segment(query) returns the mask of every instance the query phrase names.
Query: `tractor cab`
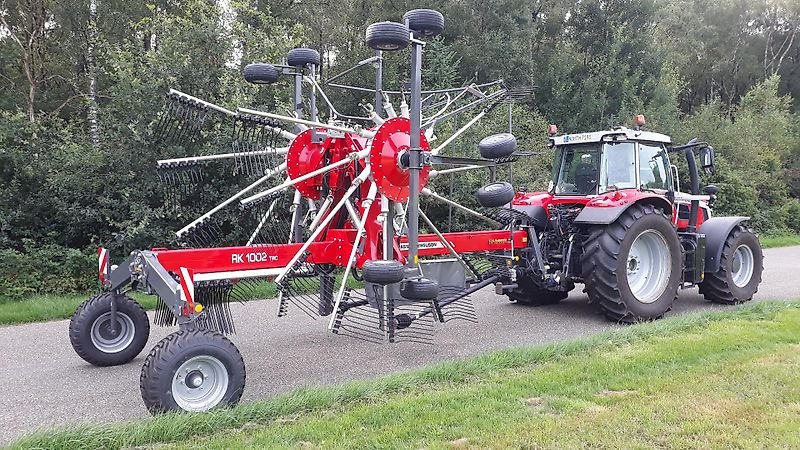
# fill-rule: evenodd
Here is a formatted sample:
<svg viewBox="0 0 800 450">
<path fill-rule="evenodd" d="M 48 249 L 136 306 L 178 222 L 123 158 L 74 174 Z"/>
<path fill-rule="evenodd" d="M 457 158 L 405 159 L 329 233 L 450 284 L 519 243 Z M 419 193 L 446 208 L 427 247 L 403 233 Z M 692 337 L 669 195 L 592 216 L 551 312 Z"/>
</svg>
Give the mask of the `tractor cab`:
<svg viewBox="0 0 800 450">
<path fill-rule="evenodd" d="M 556 148 L 553 183 L 549 191 L 556 196 L 590 196 L 628 189 L 634 189 L 662 194 L 674 190 L 667 150 L 671 142 L 668 136 L 661 134 L 628 129 L 620 127 L 607 131 L 558 136 L 550 139 L 550 144 Z"/>
<path fill-rule="evenodd" d="M 670 164 L 669 154 L 673 149 L 670 137 L 663 134 L 622 127 L 616 127 L 609 130 L 586 133 L 552 136 L 548 144 L 555 149 L 553 178 L 548 190 L 555 202 L 574 201 L 574 197 L 582 197 L 579 203 L 589 202 L 594 198 L 607 198 L 611 194 L 622 191 L 623 198 L 618 201 L 625 203 L 638 194 L 629 191 L 651 194 L 671 199 L 674 206 L 673 223 L 680 229 L 688 229 L 692 200 L 698 197 L 689 193 L 681 192 L 676 167 Z M 704 195 L 698 205 L 695 227 L 711 217 L 710 207 L 714 196 Z M 713 153 L 710 161 L 706 164 L 701 153 L 702 168 L 713 168 Z"/>
</svg>

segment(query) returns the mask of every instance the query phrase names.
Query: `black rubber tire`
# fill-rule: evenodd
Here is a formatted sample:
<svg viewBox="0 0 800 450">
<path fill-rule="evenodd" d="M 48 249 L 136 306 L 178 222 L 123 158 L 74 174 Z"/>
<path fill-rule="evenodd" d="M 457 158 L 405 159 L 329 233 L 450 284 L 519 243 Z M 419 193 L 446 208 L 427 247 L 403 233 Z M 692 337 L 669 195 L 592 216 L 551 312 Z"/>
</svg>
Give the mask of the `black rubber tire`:
<svg viewBox="0 0 800 450">
<path fill-rule="evenodd" d="M 425 278 L 413 278 L 402 281 L 400 285 L 400 293 L 402 297 L 411 300 L 427 301 L 436 299 L 438 297 L 439 289 L 438 282 Z"/>
<path fill-rule="evenodd" d="M 571 284 L 571 288 L 566 291 L 554 291 L 540 288 L 527 278 L 517 279 L 517 283 L 519 287 L 507 293 L 509 299 L 520 305 L 533 306 L 543 306 L 556 304 L 568 297 L 570 290 L 574 289 L 574 284 Z"/>
<path fill-rule="evenodd" d="M 704 281 L 699 284 L 699 292 L 708 300 L 717 303 L 733 305 L 749 301 L 757 291 L 762 278 L 763 266 L 763 251 L 759 240 L 753 231 L 745 226 L 739 224 L 731 232 L 724 243 L 718 272 L 712 273 L 705 272 Z M 753 252 L 753 272 L 749 281 L 744 287 L 739 287 L 733 282 L 732 275 L 733 254 L 740 245 L 746 245 Z"/>
<path fill-rule="evenodd" d="M 385 285 L 397 283 L 403 280 L 405 276 L 405 267 L 399 261 L 393 260 L 369 260 L 364 263 L 362 270 L 362 278 L 367 282 L 381 285 Z"/>
<path fill-rule="evenodd" d="M 445 23 L 443 15 L 438 11 L 430 9 L 414 9 L 405 13 L 403 17 L 403 22 L 408 24 L 409 29 L 413 31 L 421 37 L 433 37 L 442 34 L 444 30 Z"/>
<path fill-rule="evenodd" d="M 368 47 L 374 50 L 389 51 L 396 51 L 404 49 L 409 45 L 410 39 L 410 31 L 404 24 L 393 22 L 378 22 L 368 26 L 365 36 L 365 41 Z"/>
<path fill-rule="evenodd" d="M 514 135 L 510 133 L 501 133 L 485 137 L 479 142 L 479 150 L 482 157 L 486 159 L 498 159 L 510 156 L 517 148 L 517 141 Z"/>
<path fill-rule="evenodd" d="M 213 356 L 224 365 L 228 373 L 229 385 L 222 399 L 209 409 L 233 406 L 240 401 L 245 385 L 246 375 L 244 361 L 237 347 L 226 337 L 215 331 L 196 329 L 184 329 L 170 334 L 160 341 L 149 353 L 142 367 L 140 378 L 140 390 L 145 406 L 153 414 L 171 411 L 183 411 L 172 395 L 172 382 L 178 368 L 189 359 L 201 355 Z"/>
<path fill-rule="evenodd" d="M 413 324 L 414 319 L 411 315 L 403 313 L 405 314 L 399 314 L 394 317 L 394 326 L 395 330 L 401 330 L 407 328 Z"/>
<path fill-rule="evenodd" d="M 515 193 L 513 186 L 507 182 L 495 182 L 479 188 L 476 193 L 476 197 L 480 205 L 484 207 L 491 208 L 500 207 L 509 203 L 513 200 Z"/>
<path fill-rule="evenodd" d="M 310 48 L 296 48 L 289 51 L 287 55 L 287 65 L 292 67 L 303 68 L 309 65 L 319 66 L 321 63 L 321 58 L 319 52 Z"/>
<path fill-rule="evenodd" d="M 677 296 L 682 280 L 683 257 L 681 245 L 677 233 L 670 220 L 661 210 L 650 205 L 636 204 L 630 207 L 614 222 L 608 225 L 592 227 L 583 247 L 583 253 L 581 257 L 582 272 L 587 294 L 592 302 L 597 304 L 608 318 L 619 322 L 632 323 L 657 319 L 670 310 Z M 657 230 L 665 239 L 670 255 L 670 275 L 660 296 L 650 303 L 644 303 L 635 298 L 628 285 L 627 276 L 628 255 L 634 240 L 645 230 Z"/>
<path fill-rule="evenodd" d="M 150 326 L 148 316 L 142 307 L 134 300 L 124 295 L 118 295 L 117 300 L 117 313 L 126 316 L 130 319 L 133 326 L 133 338 L 129 344 L 119 351 L 112 353 L 108 353 L 101 350 L 95 345 L 92 339 L 92 328 L 96 320 L 105 314 L 111 312 L 111 299 L 114 293 L 102 293 L 87 300 L 80 305 L 72 317 L 69 326 L 69 336 L 72 347 L 79 356 L 86 361 L 96 366 L 113 366 L 128 363 L 141 353 L 149 338 Z M 118 317 L 118 323 L 122 326 L 123 317 Z"/>
<path fill-rule="evenodd" d="M 256 84 L 271 84 L 277 82 L 280 76 L 279 70 L 274 66 L 270 64 L 260 63 L 252 63 L 245 66 L 243 73 L 245 80 L 248 82 Z"/>
</svg>

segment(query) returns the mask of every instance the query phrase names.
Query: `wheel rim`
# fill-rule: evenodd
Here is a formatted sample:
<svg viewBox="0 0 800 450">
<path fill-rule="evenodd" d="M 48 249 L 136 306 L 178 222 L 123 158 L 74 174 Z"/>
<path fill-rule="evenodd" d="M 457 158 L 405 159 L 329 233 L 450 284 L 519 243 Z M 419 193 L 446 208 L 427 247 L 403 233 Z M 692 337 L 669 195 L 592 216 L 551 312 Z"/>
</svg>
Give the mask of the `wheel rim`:
<svg viewBox="0 0 800 450">
<path fill-rule="evenodd" d="M 133 320 L 126 314 L 122 312 L 117 312 L 117 332 L 115 335 L 111 329 L 111 312 L 107 312 L 98 317 L 92 324 L 90 336 L 93 344 L 96 348 L 102 352 L 111 354 L 120 352 L 128 348 L 134 339 L 135 333 L 135 326 Z"/>
<path fill-rule="evenodd" d="M 754 269 L 754 256 L 752 250 L 746 245 L 739 245 L 734 252 L 731 270 L 732 282 L 738 287 L 745 287 L 750 282 Z"/>
<path fill-rule="evenodd" d="M 627 258 L 626 271 L 628 285 L 635 299 L 642 303 L 653 303 L 661 296 L 665 289 L 671 274 L 671 255 L 665 236 L 656 230 L 647 230 L 638 235 L 633 242 Z"/>
<path fill-rule="evenodd" d="M 192 358 L 183 363 L 176 372 L 172 382 L 172 393 L 175 401 L 181 409 L 188 411 L 206 411 L 218 405 L 224 397 L 229 385 L 229 376 L 225 365 L 215 357 L 206 355 L 200 355 Z"/>
</svg>

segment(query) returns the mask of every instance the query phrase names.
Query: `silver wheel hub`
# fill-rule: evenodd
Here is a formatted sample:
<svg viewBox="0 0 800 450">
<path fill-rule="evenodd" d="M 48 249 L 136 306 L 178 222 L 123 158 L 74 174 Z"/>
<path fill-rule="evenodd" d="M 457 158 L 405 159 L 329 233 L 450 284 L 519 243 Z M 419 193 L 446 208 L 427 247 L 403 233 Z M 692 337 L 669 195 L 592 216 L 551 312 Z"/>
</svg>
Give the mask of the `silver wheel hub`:
<svg viewBox="0 0 800 450">
<path fill-rule="evenodd" d="M 223 363 L 215 357 L 206 355 L 200 355 L 189 359 L 178 368 L 172 382 L 172 394 L 175 401 L 180 408 L 187 411 L 206 411 L 220 404 L 226 394 L 229 384 L 229 375 L 227 369 Z"/>
<path fill-rule="evenodd" d="M 92 323 L 90 337 L 93 344 L 100 352 L 112 354 L 120 352 L 128 348 L 133 341 L 135 336 L 135 326 L 132 319 L 126 314 L 118 311 L 116 319 L 116 330 L 112 330 L 111 312 L 107 312 L 101 315 Z"/>
<path fill-rule="evenodd" d="M 634 240 L 629 251 L 626 264 L 626 270 L 627 282 L 631 292 L 637 301 L 648 304 L 654 302 L 662 295 L 666 288 L 671 274 L 671 253 L 665 237 L 659 232 L 655 230 L 646 230 L 637 236 Z"/>
<path fill-rule="evenodd" d="M 748 245 L 739 245 L 733 253 L 733 259 L 731 265 L 731 277 L 733 282 L 736 286 L 741 288 L 747 286 L 751 280 L 754 270 L 754 256 L 752 251 Z"/>
</svg>

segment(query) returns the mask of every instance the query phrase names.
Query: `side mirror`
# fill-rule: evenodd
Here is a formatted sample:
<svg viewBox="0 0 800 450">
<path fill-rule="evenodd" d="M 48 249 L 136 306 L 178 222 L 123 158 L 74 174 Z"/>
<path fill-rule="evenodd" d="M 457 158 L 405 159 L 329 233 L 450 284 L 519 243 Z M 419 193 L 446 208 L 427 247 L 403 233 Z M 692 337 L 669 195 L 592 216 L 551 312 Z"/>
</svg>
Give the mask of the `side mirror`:
<svg viewBox="0 0 800 450">
<path fill-rule="evenodd" d="M 703 170 L 706 174 L 710 174 L 714 172 L 715 168 L 715 155 L 714 148 L 710 146 L 706 146 L 700 150 L 700 165 Z"/>
</svg>

